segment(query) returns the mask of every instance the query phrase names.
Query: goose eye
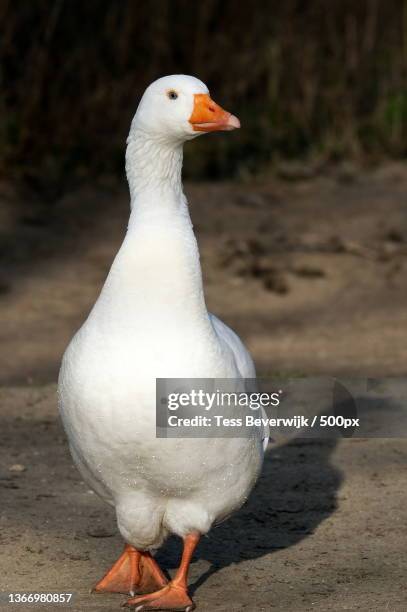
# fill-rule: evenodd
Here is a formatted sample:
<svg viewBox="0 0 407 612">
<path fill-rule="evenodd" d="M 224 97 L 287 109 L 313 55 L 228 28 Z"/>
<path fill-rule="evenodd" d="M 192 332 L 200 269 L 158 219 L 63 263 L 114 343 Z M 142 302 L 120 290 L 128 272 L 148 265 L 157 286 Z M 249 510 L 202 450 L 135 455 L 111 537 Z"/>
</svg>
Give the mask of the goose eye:
<svg viewBox="0 0 407 612">
<path fill-rule="evenodd" d="M 169 99 L 174 100 L 178 98 L 178 95 L 176 91 L 172 90 L 171 90 L 167 92 L 167 95 Z"/>
</svg>

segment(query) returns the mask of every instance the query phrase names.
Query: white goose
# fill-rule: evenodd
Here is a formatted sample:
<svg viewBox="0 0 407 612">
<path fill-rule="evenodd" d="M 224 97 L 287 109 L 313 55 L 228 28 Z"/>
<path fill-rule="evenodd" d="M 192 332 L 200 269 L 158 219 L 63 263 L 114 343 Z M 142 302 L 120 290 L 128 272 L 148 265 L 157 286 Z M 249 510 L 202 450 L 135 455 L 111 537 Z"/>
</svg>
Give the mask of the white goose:
<svg viewBox="0 0 407 612">
<path fill-rule="evenodd" d="M 144 93 L 132 123 L 127 143 L 126 168 L 131 197 L 131 214 L 126 237 L 115 259 L 101 293 L 88 318 L 71 342 L 64 355 L 59 380 L 59 405 L 74 461 L 86 482 L 116 510 L 118 527 L 126 543 L 124 552 L 95 588 L 96 592 L 125 592 L 134 596 L 124 604 L 139 610 L 191 610 L 195 607 L 187 591 L 187 572 L 193 553 L 201 535 L 242 505 L 253 486 L 261 468 L 266 441 L 263 429 L 248 438 L 156 439 L 155 422 L 155 382 L 158 377 L 254 378 L 256 373 L 250 355 L 236 334 L 218 319 L 207 312 L 203 292 L 199 254 L 181 182 L 183 143 L 203 133 L 240 127 L 238 119 L 213 102 L 205 85 L 193 76 L 175 75 L 161 78 L 150 85 Z M 171 532 L 184 540 L 181 564 L 173 580 L 168 582 L 151 554 Z"/>
</svg>

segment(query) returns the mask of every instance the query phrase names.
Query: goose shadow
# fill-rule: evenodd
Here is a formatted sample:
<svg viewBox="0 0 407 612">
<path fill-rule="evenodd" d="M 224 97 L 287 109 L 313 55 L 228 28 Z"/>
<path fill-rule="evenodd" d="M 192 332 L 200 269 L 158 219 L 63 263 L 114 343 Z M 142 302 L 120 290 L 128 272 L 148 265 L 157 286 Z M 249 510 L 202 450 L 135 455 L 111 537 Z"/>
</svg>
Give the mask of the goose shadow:
<svg viewBox="0 0 407 612">
<path fill-rule="evenodd" d="M 339 470 L 331 464 L 330 459 L 338 441 L 336 438 L 319 439 L 303 439 L 297 438 L 281 446 L 275 447 L 267 452 L 261 476 L 247 503 L 231 518 L 212 530 L 207 538 L 202 538 L 195 557 L 210 563 L 209 567 L 190 587 L 193 594 L 209 577 L 229 565 L 257 559 L 281 549 L 287 548 L 310 536 L 320 523 L 333 513 L 337 506 L 337 492 L 343 479 Z M 159 551 L 156 558 L 163 567 L 172 569 L 177 567 L 179 562 L 180 544 L 176 538 L 170 538 L 164 548 Z"/>
</svg>

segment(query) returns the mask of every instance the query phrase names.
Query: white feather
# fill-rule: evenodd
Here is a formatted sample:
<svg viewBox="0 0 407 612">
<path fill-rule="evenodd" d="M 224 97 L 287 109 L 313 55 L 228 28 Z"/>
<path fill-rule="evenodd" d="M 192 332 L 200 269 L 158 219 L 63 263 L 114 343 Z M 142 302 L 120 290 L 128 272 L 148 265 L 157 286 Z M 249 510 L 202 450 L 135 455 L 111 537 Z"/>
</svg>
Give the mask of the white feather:
<svg viewBox="0 0 407 612">
<path fill-rule="evenodd" d="M 208 91 L 201 82 L 191 77 L 176 76 L 157 81 L 146 92 L 133 121 L 128 143 L 126 166 L 130 186 L 132 211 L 127 234 L 93 310 L 66 350 L 59 378 L 60 411 L 69 440 L 73 458 L 85 481 L 104 499 L 115 507 L 119 529 L 125 540 L 139 549 L 157 549 L 169 532 L 183 536 L 192 531 L 207 532 L 213 523 L 225 518 L 245 501 L 261 469 L 266 434 L 260 427 L 251 438 L 157 439 L 155 427 L 155 378 L 228 378 L 255 377 L 254 365 L 248 352 L 234 332 L 207 311 L 204 299 L 198 249 L 181 184 L 182 142 L 193 137 L 187 119 L 191 111 L 193 94 Z M 175 112 L 164 96 L 168 86 L 181 92 L 179 109 Z"/>
</svg>

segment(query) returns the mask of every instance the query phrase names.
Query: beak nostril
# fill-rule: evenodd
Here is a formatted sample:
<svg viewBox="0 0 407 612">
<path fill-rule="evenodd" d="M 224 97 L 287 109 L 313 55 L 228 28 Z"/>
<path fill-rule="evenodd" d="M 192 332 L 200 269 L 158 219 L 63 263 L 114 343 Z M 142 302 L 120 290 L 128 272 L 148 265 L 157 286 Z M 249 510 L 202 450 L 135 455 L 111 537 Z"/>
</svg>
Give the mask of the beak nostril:
<svg viewBox="0 0 407 612">
<path fill-rule="evenodd" d="M 215 112 L 215 108 L 213 106 L 209 106 L 208 108 L 210 112 Z"/>
</svg>

